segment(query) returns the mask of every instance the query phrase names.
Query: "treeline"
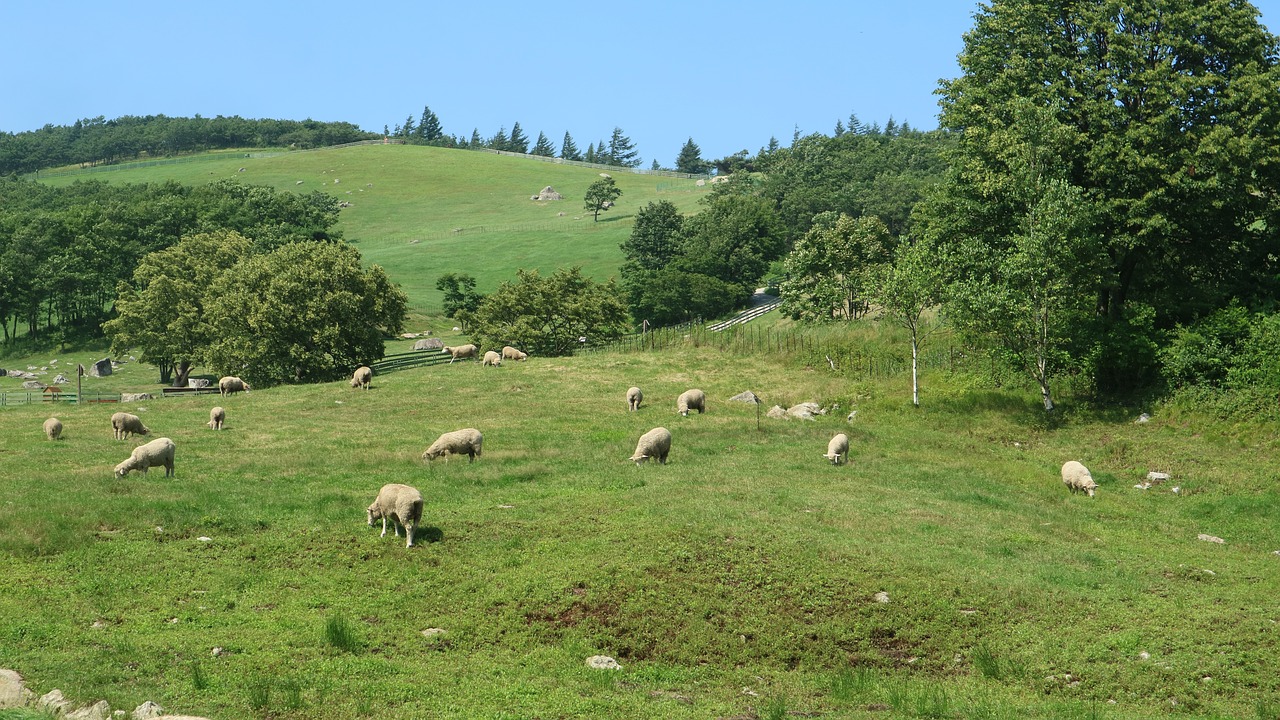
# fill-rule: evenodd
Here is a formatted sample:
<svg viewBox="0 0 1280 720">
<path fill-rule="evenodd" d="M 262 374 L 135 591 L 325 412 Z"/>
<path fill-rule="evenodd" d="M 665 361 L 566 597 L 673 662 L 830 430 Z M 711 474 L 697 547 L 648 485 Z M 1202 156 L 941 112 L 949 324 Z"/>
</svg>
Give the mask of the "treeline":
<svg viewBox="0 0 1280 720">
<path fill-rule="evenodd" d="M 207 118 L 198 116 L 190 118 L 155 116 L 125 116 L 109 120 L 102 117 L 78 120 L 70 126 L 48 125 L 34 131 L 0 134 L 0 175 L 28 173 L 47 168 L 76 164 L 85 166 L 118 162 L 146 157 L 159 157 L 221 149 L 287 147 L 302 149 L 328 146 L 382 137 L 362 130 L 351 123 L 308 120 L 247 119 L 236 116 Z"/>
</svg>

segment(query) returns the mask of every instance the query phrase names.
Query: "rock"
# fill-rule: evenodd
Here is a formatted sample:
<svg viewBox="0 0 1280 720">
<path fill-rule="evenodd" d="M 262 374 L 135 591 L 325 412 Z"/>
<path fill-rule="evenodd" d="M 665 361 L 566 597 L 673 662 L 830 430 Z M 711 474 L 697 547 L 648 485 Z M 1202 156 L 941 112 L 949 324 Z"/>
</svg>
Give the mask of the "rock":
<svg viewBox="0 0 1280 720">
<path fill-rule="evenodd" d="M 206 378 L 189 378 L 187 386 L 190 388 L 205 388 L 210 386 L 210 380 Z"/>
<path fill-rule="evenodd" d="M 7 669 L 0 669 L 0 708 L 21 707 L 29 704 L 35 694 L 26 688 L 21 676 L 15 671 Z"/>
<path fill-rule="evenodd" d="M 563 196 L 552 188 L 552 186 L 546 186 L 536 195 L 535 195 L 533 199 L 541 201 L 555 201 L 562 200 Z"/>
<path fill-rule="evenodd" d="M 211 542 L 212 538 L 207 536 L 201 536 L 197 538 L 198 541 L 208 543 L 206 542 Z"/>
<path fill-rule="evenodd" d="M 110 358 L 105 358 L 91 364 L 87 369 L 86 374 L 93 377 L 104 377 L 112 375 L 112 364 Z"/>
<path fill-rule="evenodd" d="M 46 385 L 36 380 L 27 380 L 22 383 L 22 389 L 33 390 L 41 390 L 45 389 Z"/>
<path fill-rule="evenodd" d="M 24 371 L 20 370 L 8 370 L 6 374 L 8 378 L 22 378 L 29 374 Z"/>
<path fill-rule="evenodd" d="M 66 384 L 70 382 L 68 378 L 64 374 L 59 373 L 53 380 L 53 384 Z"/>
<path fill-rule="evenodd" d="M 427 638 L 431 638 L 445 634 L 446 631 L 442 628 L 428 628 L 421 631 L 422 635 Z"/>
<path fill-rule="evenodd" d="M 890 598 L 887 592 L 882 591 L 876 593 L 872 598 L 878 603 L 890 603 Z"/>
<path fill-rule="evenodd" d="M 586 658 L 586 665 L 591 668 L 595 669 L 614 670 L 621 670 L 622 666 L 618 664 L 614 658 L 607 656 L 597 655 Z"/>
<path fill-rule="evenodd" d="M 697 187 L 701 187 L 705 186 L 706 182 L 704 179 L 698 179 L 695 184 Z"/>
<path fill-rule="evenodd" d="M 1148 651 L 1143 651 L 1138 654 L 1139 659 L 1145 661 L 1150 659 L 1150 655 Z"/>
<path fill-rule="evenodd" d="M 780 406 L 775 405 L 766 413 L 768 417 L 778 419 L 786 417 L 786 410 Z"/>
<path fill-rule="evenodd" d="M 846 420 L 851 423 L 855 418 L 858 412 L 857 410 L 853 410 L 847 415 Z"/>
<path fill-rule="evenodd" d="M 67 720 L 108 720 L 111 716 L 111 710 L 109 705 L 106 700 L 101 700 L 93 705 L 82 708 L 66 715 Z"/>
<path fill-rule="evenodd" d="M 153 395 L 149 393 L 121 393 L 121 403 L 129 403 L 154 399 Z"/>
<path fill-rule="evenodd" d="M 1155 485 L 1162 483 L 1170 479 L 1170 474 L 1161 472 L 1151 471 L 1147 474 L 1147 480 L 1150 484 Z"/>
<path fill-rule="evenodd" d="M 40 709 L 44 710 L 55 717 L 65 715 L 68 709 L 72 707 L 72 703 L 66 700 L 60 689 L 55 689 L 42 696 L 35 702 L 35 706 Z"/>
<path fill-rule="evenodd" d="M 440 350 L 444 347 L 442 339 L 437 338 L 424 338 L 416 341 L 413 347 L 413 350 L 417 351 L 419 350 L 423 351 Z"/>
<path fill-rule="evenodd" d="M 728 400 L 747 403 L 760 404 L 760 398 L 751 391 L 747 390 L 732 397 Z"/>
<path fill-rule="evenodd" d="M 1217 543 L 1220 544 L 1224 544 L 1225 540 L 1219 537 L 1213 536 L 1206 534 L 1201 533 L 1196 538 L 1202 541 Z"/>
<path fill-rule="evenodd" d="M 211 649 L 211 656 L 216 658 L 217 657 L 221 657 L 230 653 L 223 647 L 218 646 Z"/>
<path fill-rule="evenodd" d="M 1143 413 L 1134 421 L 1136 425 L 1137 424 L 1146 423 L 1150 421 L 1151 417 L 1148 413 Z"/>
<path fill-rule="evenodd" d="M 606 178 L 610 178 L 611 176 L 607 173 L 601 172 L 600 174 L 599 172 L 599 177 Z"/>
<path fill-rule="evenodd" d="M 817 403 L 809 402 L 797 404 L 786 410 L 786 416 L 798 419 L 813 420 L 815 415 L 824 414 L 821 408 Z"/>
</svg>

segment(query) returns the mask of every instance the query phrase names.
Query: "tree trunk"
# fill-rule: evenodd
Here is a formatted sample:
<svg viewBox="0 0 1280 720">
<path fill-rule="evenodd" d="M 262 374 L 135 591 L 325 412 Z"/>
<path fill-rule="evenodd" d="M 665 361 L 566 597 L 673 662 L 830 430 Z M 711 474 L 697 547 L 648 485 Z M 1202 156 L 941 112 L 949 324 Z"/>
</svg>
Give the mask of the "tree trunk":
<svg viewBox="0 0 1280 720">
<path fill-rule="evenodd" d="M 916 332 L 913 327 L 911 340 L 912 352 L 912 375 L 913 397 L 913 405 L 919 408 L 918 377 L 917 373 L 918 369 L 918 338 Z"/>
<path fill-rule="evenodd" d="M 173 364 L 168 361 L 159 361 L 160 377 L 160 384 L 166 384 L 170 383 L 172 378 Z"/>
<path fill-rule="evenodd" d="M 173 382 L 173 387 L 185 387 L 188 382 L 189 375 L 191 368 L 191 362 L 188 360 L 184 360 L 177 363 L 176 372 Z"/>
<path fill-rule="evenodd" d="M 1054 409 L 1054 404 L 1052 400 L 1050 388 L 1046 370 L 1047 366 L 1047 362 L 1045 357 L 1042 356 L 1037 359 L 1037 367 L 1036 378 L 1041 390 L 1045 411 L 1051 413 Z"/>
</svg>

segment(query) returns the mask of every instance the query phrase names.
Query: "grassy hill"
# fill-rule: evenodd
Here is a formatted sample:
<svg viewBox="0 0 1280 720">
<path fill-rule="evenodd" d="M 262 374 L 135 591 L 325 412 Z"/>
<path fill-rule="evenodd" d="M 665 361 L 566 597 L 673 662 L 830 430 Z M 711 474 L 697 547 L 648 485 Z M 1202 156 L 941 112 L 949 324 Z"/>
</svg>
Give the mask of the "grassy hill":
<svg viewBox="0 0 1280 720">
<path fill-rule="evenodd" d="M 152 698 L 171 710 L 220 718 L 792 717 L 1072 718 L 1275 718 L 1280 690 L 1280 571 L 1275 429 L 1226 425 L 1178 408 L 1160 408 L 1150 423 L 1134 424 L 1135 412 L 1089 412 L 1067 399 L 1060 425 L 1045 427 L 1033 392 L 982 389 L 965 376 L 928 372 L 924 408 L 912 409 L 904 376 L 867 381 L 805 364 L 785 350 L 743 354 L 689 345 L 660 353 L 604 354 L 485 367 L 464 363 L 380 375 L 368 393 L 340 383 L 130 404 L 57 408 L 66 439 L 50 443 L 40 433 L 49 405 L 0 409 L 0 667 L 18 668 L 40 694 L 56 687 L 83 703 L 103 698 L 123 709 Z M 112 440 L 108 417 L 128 409 L 178 446 L 176 475 L 110 476 L 135 443 Z M 427 499 L 415 549 L 364 525 L 364 509 L 389 481 L 415 485 Z M 418 456 L 440 431 L 476 426 L 486 435 L 482 459 L 424 464 Z M 769 405 L 812 400 L 839 408 L 811 422 L 757 419 L 755 407 L 726 400 L 751 388 Z M 639 434 L 660 424 L 675 436 L 668 466 L 627 463 Z M 1066 459 L 1084 460 L 1101 486 L 1096 498 L 1067 493 L 1057 474 Z M 675 395 L 693 385 L 708 391 L 708 414 L 676 417 Z M 820 456 L 836 431 L 853 439 L 850 465 L 834 468 Z M 219 434 L 203 427 L 212 404 L 227 407 L 227 429 Z M 618 659 L 621 671 L 589 671 L 584 659 L 600 653 Z M 645 389 L 646 406 L 628 414 L 623 395 L 631 383 Z M 1173 473 L 1169 485 L 1133 488 L 1152 468 Z"/>
<path fill-rule="evenodd" d="M 633 173 L 617 169 L 609 171 L 623 193 L 616 207 L 603 213 L 597 223 L 582 208 L 586 188 L 599 177 L 600 170 L 487 153 L 403 145 L 368 145 L 258 157 L 221 153 L 186 162 L 149 166 L 127 166 L 103 172 L 60 175 L 43 180 L 51 184 L 67 184 L 81 178 L 114 182 L 152 182 L 172 179 L 189 184 L 229 178 L 291 191 L 322 190 L 352 204 L 344 210 L 339 228 L 360 250 L 366 262 L 380 264 L 401 284 L 418 312 L 438 313 L 440 296 L 434 281 L 445 272 L 464 272 L 476 276 L 480 292 L 491 292 L 501 281 L 514 279 L 516 268 L 536 268 L 546 272 L 574 264 L 599 281 L 616 274 L 621 257 L 618 246 L 629 235 L 635 211 L 649 202 L 664 198 L 688 213 L 696 211 L 698 198 L 709 190 L 692 180 Z M 534 202 L 529 199 L 549 184 L 566 198 L 550 202 Z"/>
</svg>

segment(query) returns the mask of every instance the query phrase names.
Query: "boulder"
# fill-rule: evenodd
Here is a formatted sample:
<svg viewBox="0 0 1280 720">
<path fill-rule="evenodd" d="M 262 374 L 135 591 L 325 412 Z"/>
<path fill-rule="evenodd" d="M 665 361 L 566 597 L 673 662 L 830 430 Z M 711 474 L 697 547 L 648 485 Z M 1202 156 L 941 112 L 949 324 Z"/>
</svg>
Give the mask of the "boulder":
<svg viewBox="0 0 1280 720">
<path fill-rule="evenodd" d="M 64 374 L 59 373 L 53 380 L 53 384 L 66 384 L 70 382 L 68 378 Z"/>
<path fill-rule="evenodd" d="M 206 378 L 188 378 L 188 388 L 207 388 L 210 384 L 210 380 Z"/>
<path fill-rule="evenodd" d="M 40 709 L 55 717 L 63 716 L 72 707 L 72 703 L 64 698 L 63 694 L 60 689 L 55 689 L 42 696 L 35 702 L 35 706 Z"/>
<path fill-rule="evenodd" d="M 87 374 L 93 377 L 103 377 L 112 375 L 112 364 L 108 357 L 93 363 L 87 370 Z"/>
<path fill-rule="evenodd" d="M 6 373 L 7 377 L 14 378 L 20 378 L 27 374 L 24 370 L 8 370 Z"/>
<path fill-rule="evenodd" d="M 21 676 L 15 671 L 7 669 L 0 669 L 0 708 L 21 707 L 29 704 L 34 695 L 31 691 L 27 689 Z"/>
<path fill-rule="evenodd" d="M 552 188 L 552 186 L 545 186 L 535 197 L 535 199 L 541 201 L 555 201 L 562 200 L 563 196 Z"/>
<path fill-rule="evenodd" d="M 797 404 L 786 410 L 786 416 L 792 418 L 798 419 L 813 420 L 815 415 L 822 414 L 821 408 L 817 403 L 809 402 Z"/>
<path fill-rule="evenodd" d="M 106 700 L 101 700 L 94 704 L 71 712 L 66 715 L 66 720 L 110 720 L 111 716 L 111 710 L 109 705 Z"/>
<path fill-rule="evenodd" d="M 747 403 L 760 404 L 760 399 L 753 392 L 748 390 L 732 397 L 728 400 Z"/>
<path fill-rule="evenodd" d="M 121 393 L 121 403 L 127 403 L 136 402 L 144 400 L 153 400 L 154 396 L 149 393 Z"/>
<path fill-rule="evenodd" d="M 586 665 L 591 668 L 595 669 L 616 670 L 622 669 L 615 659 L 611 657 L 602 655 L 595 655 L 586 659 Z"/>
<path fill-rule="evenodd" d="M 787 410 L 775 404 L 767 413 L 767 416 L 771 418 L 780 419 L 786 417 Z"/>
<path fill-rule="evenodd" d="M 413 347 L 415 351 L 420 350 L 424 351 L 437 350 L 442 350 L 444 346 L 442 340 L 438 338 L 427 338 L 416 341 Z"/>
<path fill-rule="evenodd" d="M 46 385 L 36 380 L 27 380 L 22 383 L 23 389 L 32 390 L 43 390 L 46 386 Z"/>
<path fill-rule="evenodd" d="M 131 715 L 132 720 L 153 720 L 161 715 L 165 712 L 163 707 L 152 701 L 148 700 L 137 707 Z"/>
</svg>

